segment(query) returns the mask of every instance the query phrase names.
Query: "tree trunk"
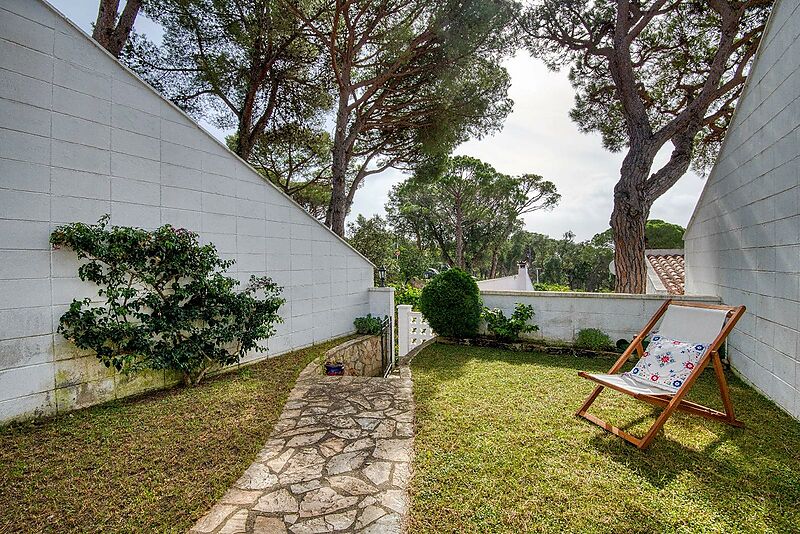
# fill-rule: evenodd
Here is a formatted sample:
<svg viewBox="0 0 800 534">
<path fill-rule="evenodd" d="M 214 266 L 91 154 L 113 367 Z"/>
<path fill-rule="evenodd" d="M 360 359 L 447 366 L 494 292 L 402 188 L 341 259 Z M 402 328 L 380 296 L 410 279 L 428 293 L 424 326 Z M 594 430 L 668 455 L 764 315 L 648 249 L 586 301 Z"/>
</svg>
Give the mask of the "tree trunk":
<svg viewBox="0 0 800 534">
<path fill-rule="evenodd" d="M 458 267 L 463 270 L 465 266 L 464 255 L 464 243 L 463 216 L 460 204 L 456 206 L 456 216 L 454 232 L 455 234 L 455 260 Z"/>
<path fill-rule="evenodd" d="M 494 250 L 492 254 L 491 266 L 488 279 L 496 278 L 495 277 L 497 273 L 498 261 L 498 251 Z"/>
<path fill-rule="evenodd" d="M 111 54 L 118 58 L 131 33 L 134 23 L 142 4 L 142 0 L 127 0 L 124 10 L 117 19 L 119 4 L 120 0 L 100 0 L 97 17 L 92 37 Z"/>
<path fill-rule="evenodd" d="M 332 153 L 332 191 L 328 221 L 331 229 L 340 236 L 345 236 L 345 221 L 347 213 L 346 175 L 348 167 L 348 157 L 349 147 L 347 146 L 348 138 L 347 132 L 349 119 L 348 103 L 349 95 L 348 91 L 341 90 L 339 96 L 339 101 Z"/>
<path fill-rule="evenodd" d="M 614 261 L 616 274 L 615 291 L 619 293 L 629 293 L 642 294 L 646 292 L 645 243 L 645 228 L 652 202 L 646 195 L 646 182 L 653 160 L 644 150 L 638 150 L 632 147 L 624 160 L 621 170 L 621 178 L 614 189 L 614 207 L 610 222 L 613 231 L 615 247 Z"/>
</svg>

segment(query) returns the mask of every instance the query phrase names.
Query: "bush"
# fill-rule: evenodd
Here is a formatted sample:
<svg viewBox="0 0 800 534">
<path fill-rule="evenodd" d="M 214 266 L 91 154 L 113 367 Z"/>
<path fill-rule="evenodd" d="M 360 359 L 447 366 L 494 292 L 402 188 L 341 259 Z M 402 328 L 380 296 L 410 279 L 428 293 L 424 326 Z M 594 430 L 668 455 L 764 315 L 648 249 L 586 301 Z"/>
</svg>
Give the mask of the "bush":
<svg viewBox="0 0 800 534">
<path fill-rule="evenodd" d="M 411 305 L 415 311 L 419 309 L 419 302 L 422 290 L 414 287 L 408 284 L 403 284 L 395 286 L 395 305 Z"/>
<path fill-rule="evenodd" d="M 89 298 L 73 301 L 69 309 L 60 319 L 58 331 L 80 348 L 93 350 L 102 364 L 128 374 L 143 369 L 176 371 L 181 373 L 186 384 L 198 384 L 210 368 L 236 363 L 249 351 L 266 351 L 258 342 L 273 335 L 275 323 L 282 322 L 277 310 L 286 301 L 280 297 L 280 288 L 267 277 L 253 278 L 242 292 L 235 291 L 238 281 L 223 274 L 234 262 L 220 259 L 213 245 L 200 246 L 196 233 L 166 225 L 153 231 L 127 227 L 108 226 L 108 215 L 93 225 L 75 223 L 59 227 L 51 234 L 50 241 L 55 248 L 65 246 L 74 250 L 79 258 L 88 260 L 77 269 L 81 280 L 93 282 L 99 286 L 98 295 L 105 301 L 100 306 Z"/>
<path fill-rule="evenodd" d="M 422 290 L 419 305 L 420 310 L 434 331 L 439 335 L 456 338 L 467 338 L 477 336 L 482 308 L 478 286 L 470 275 L 458 269 L 451 269 L 434 277 Z"/>
<path fill-rule="evenodd" d="M 359 317 L 354 320 L 354 325 L 358 334 L 376 334 L 380 333 L 382 326 L 382 322 L 379 318 L 371 316 L 371 314 L 367 314 L 367 316 Z"/>
<path fill-rule="evenodd" d="M 485 308 L 482 316 L 487 324 L 487 329 L 499 339 L 505 341 L 515 341 L 519 339 L 521 333 L 535 332 L 539 330 L 538 325 L 527 323 L 533 318 L 535 314 L 532 306 L 520 303 L 516 303 L 515 310 L 510 318 L 506 318 L 502 311 L 498 308 L 493 309 Z"/>
<path fill-rule="evenodd" d="M 533 285 L 535 291 L 541 291 L 564 292 L 568 292 L 572 291 L 570 287 L 565 285 L 550 283 L 535 283 Z"/>
<path fill-rule="evenodd" d="M 615 346 L 610 337 L 599 329 L 591 328 L 583 329 L 578 332 L 574 345 L 579 348 L 602 351 L 613 350 Z"/>
</svg>

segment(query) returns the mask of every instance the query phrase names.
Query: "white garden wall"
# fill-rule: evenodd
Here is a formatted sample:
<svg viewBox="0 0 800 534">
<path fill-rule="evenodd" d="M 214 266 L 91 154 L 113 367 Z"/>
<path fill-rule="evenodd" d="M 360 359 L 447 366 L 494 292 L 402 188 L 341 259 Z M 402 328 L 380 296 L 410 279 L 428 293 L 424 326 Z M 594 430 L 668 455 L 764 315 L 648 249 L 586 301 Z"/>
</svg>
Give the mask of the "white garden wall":
<svg viewBox="0 0 800 534">
<path fill-rule="evenodd" d="M 619 339 L 631 340 L 644 326 L 666 299 L 719 303 L 720 298 L 712 296 L 696 296 L 642 295 L 599 293 L 559 292 L 501 291 L 480 291 L 484 306 L 491 308 L 500 308 L 507 317 L 512 314 L 517 303 L 532 305 L 535 313 L 533 323 L 539 325 L 539 331 L 530 336 L 552 340 L 573 341 L 579 330 L 587 328 L 598 328 L 610 336 L 614 342 Z"/>
<path fill-rule="evenodd" d="M 800 205 L 800 4 L 795 0 L 779 0 L 775 5 L 766 33 L 718 159 L 708 179 L 685 236 L 686 290 L 720 295 L 728 305 L 744 304 L 748 309 L 730 339 L 730 355 L 733 365 L 746 379 L 794 416 L 800 418 Z"/>
<path fill-rule="evenodd" d="M 238 260 L 232 272 L 242 280 L 266 273 L 283 286 L 288 301 L 280 311 L 285 321 L 268 344 L 270 356 L 353 331 L 352 319 L 369 311 L 374 266 L 270 184 L 170 103 L 131 73 L 42 0 L 0 0 L 0 421 L 37 414 L 51 414 L 161 386 L 170 381 L 163 372 L 126 379 L 103 368 L 92 355 L 79 353 L 55 332 L 59 318 L 72 299 L 94 294 L 94 288 L 77 280 L 75 256 L 66 251 L 50 251 L 48 236 L 57 225 L 76 221 L 93 222 L 108 212 L 113 224 L 154 228 L 167 223 L 199 232 L 203 242 L 213 242 L 224 257 Z"/>
</svg>

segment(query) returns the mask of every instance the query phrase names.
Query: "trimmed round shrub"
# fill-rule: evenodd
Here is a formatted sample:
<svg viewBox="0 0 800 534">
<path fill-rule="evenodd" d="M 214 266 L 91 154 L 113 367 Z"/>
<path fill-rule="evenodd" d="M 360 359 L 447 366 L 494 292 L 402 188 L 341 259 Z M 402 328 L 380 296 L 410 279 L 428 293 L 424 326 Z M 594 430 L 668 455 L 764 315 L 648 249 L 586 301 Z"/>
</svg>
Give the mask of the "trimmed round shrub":
<svg viewBox="0 0 800 534">
<path fill-rule="evenodd" d="M 482 304 L 478 287 L 473 278 L 468 274 L 458 269 L 451 269 L 436 276 L 423 288 L 419 304 L 420 310 L 432 328 L 438 335 L 455 338 L 469 338 L 477 335 L 481 318 Z"/>
<path fill-rule="evenodd" d="M 600 330 L 593 328 L 586 328 L 588 329 L 583 329 L 578 332 L 574 345 L 579 348 L 601 351 L 611 350 L 614 346 L 614 344 L 609 336 Z"/>
</svg>

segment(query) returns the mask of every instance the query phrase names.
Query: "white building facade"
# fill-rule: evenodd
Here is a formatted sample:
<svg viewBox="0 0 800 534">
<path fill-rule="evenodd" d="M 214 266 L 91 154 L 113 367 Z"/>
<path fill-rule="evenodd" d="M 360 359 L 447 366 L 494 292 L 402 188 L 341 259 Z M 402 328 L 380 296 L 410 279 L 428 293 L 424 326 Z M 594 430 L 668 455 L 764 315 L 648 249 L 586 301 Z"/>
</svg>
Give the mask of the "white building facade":
<svg viewBox="0 0 800 534">
<path fill-rule="evenodd" d="M 800 330 L 800 3 L 795 0 L 777 0 L 743 95 L 739 102 L 723 146 L 685 234 L 686 292 L 718 294 L 727 304 L 747 306 L 747 311 L 730 338 L 729 353 L 734 368 L 748 381 L 796 418 L 800 418 L 800 360 L 799 356 Z"/>
<path fill-rule="evenodd" d="M 230 273 L 243 281 L 253 275 L 269 275 L 282 287 L 287 302 L 280 311 L 284 321 L 275 337 L 268 340 L 268 355 L 275 355 L 351 332 L 354 318 L 372 311 L 391 310 L 390 293 L 372 293 L 373 265 L 311 216 L 168 101 L 115 60 L 82 31 L 41 0 L 0 0 L 0 421 L 56 413 L 167 385 L 173 381 L 167 373 L 145 373 L 127 378 L 99 365 L 94 355 L 82 353 L 55 332 L 59 319 L 73 299 L 96 295 L 96 287 L 78 280 L 75 254 L 65 250 L 52 251 L 47 240 L 54 227 L 77 221 L 91 223 L 110 213 L 111 223 L 152 229 L 167 223 L 199 232 L 203 243 L 213 243 L 224 258 L 237 260 Z"/>
</svg>

